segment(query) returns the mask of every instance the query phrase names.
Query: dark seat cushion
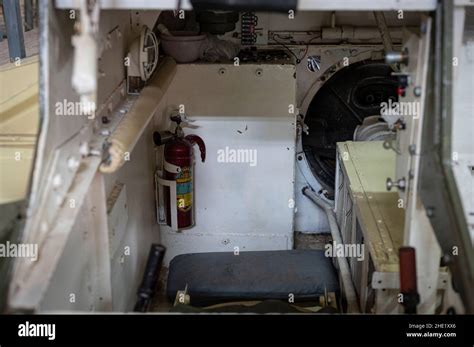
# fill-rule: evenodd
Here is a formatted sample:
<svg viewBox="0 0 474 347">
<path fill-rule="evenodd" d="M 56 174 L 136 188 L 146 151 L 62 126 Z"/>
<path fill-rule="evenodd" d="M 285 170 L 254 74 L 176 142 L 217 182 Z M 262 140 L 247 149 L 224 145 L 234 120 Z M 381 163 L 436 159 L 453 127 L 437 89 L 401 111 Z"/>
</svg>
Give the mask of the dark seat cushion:
<svg viewBox="0 0 474 347">
<path fill-rule="evenodd" d="M 260 251 L 242 252 L 238 255 L 228 252 L 200 253 L 177 255 L 170 263 L 167 285 L 167 294 L 170 300 L 174 301 L 178 290 L 184 290 L 187 284 L 192 305 L 205 305 L 225 301 L 279 299 L 288 300 L 290 293 L 294 295 L 295 300 L 307 300 L 314 299 L 327 292 L 337 292 L 339 287 L 336 273 L 330 259 L 324 255 L 324 251 L 316 250 L 290 250 L 288 251 Z"/>
</svg>

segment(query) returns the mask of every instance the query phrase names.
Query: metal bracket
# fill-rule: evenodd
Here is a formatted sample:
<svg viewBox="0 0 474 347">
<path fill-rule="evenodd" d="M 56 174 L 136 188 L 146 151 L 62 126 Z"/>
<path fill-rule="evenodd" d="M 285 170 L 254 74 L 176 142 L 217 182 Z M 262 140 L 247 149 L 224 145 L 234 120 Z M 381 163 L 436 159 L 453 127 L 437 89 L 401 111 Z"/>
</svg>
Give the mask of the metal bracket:
<svg viewBox="0 0 474 347">
<path fill-rule="evenodd" d="M 400 276 L 399 272 L 381 272 L 375 271 L 372 276 L 371 287 L 374 289 L 400 289 L 400 280 L 399 276 Z M 440 271 L 438 278 L 438 283 L 437 285 L 438 289 L 446 289 L 448 285 L 449 278 L 449 273 L 444 271 Z"/>
<path fill-rule="evenodd" d="M 164 161 L 164 169 L 169 172 L 176 173 L 178 173 L 177 174 L 181 172 L 181 167 L 177 166 L 166 161 Z"/>
<path fill-rule="evenodd" d="M 165 211 L 164 194 L 164 186 L 169 187 L 170 192 L 171 226 L 172 230 L 178 231 L 177 210 L 177 202 L 176 181 L 168 180 L 162 178 L 163 174 L 163 170 L 157 170 L 155 174 L 155 182 L 157 190 L 155 193 L 155 196 L 157 204 L 157 220 L 158 224 L 163 225 L 167 224 L 166 219 Z"/>
<path fill-rule="evenodd" d="M 16 59 L 21 59 L 26 57 L 26 54 L 24 41 L 23 28 L 21 15 L 20 2 L 15 0 L 2 0 L 3 10 L 3 14 L 6 27 L 10 59 L 13 63 Z"/>
</svg>

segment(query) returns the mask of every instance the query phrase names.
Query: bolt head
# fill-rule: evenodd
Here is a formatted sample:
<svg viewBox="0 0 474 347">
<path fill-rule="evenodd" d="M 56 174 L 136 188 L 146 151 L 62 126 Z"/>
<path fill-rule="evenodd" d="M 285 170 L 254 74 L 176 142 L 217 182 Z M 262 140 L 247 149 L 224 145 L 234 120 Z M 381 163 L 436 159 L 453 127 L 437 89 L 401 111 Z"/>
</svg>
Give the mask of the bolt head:
<svg viewBox="0 0 474 347">
<path fill-rule="evenodd" d="M 82 142 L 80 146 L 79 151 L 82 156 L 88 156 L 90 151 L 89 144 L 86 142 Z"/>
<path fill-rule="evenodd" d="M 448 254 L 443 254 L 441 261 L 442 261 L 442 265 L 446 266 L 447 265 L 452 262 L 450 261 L 452 260 L 450 255 Z"/>
<path fill-rule="evenodd" d="M 434 208 L 430 207 L 429 206 L 426 210 L 426 213 L 429 218 L 435 217 L 434 216 Z"/>
<path fill-rule="evenodd" d="M 422 93 L 422 88 L 420 86 L 416 86 L 413 91 L 414 92 L 414 96 L 416 97 L 420 97 Z"/>
<path fill-rule="evenodd" d="M 57 188 L 61 186 L 63 182 L 62 178 L 60 174 L 56 174 L 53 176 L 52 183 L 54 188 Z"/>
<path fill-rule="evenodd" d="M 69 157 L 67 161 L 68 168 L 71 170 L 74 170 L 78 168 L 80 164 L 79 160 L 75 157 L 71 156 L 73 157 Z"/>
</svg>

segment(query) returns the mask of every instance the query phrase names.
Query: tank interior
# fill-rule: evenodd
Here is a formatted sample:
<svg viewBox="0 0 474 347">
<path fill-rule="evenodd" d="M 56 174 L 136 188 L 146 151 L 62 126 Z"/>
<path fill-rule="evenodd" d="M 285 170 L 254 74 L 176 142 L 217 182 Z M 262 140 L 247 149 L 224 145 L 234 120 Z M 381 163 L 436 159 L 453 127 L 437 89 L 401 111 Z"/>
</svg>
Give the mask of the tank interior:
<svg viewBox="0 0 474 347">
<path fill-rule="evenodd" d="M 416 188 L 419 166 L 412 152 L 421 137 L 421 115 L 427 112 L 431 43 L 434 34 L 433 11 L 424 9 L 346 10 L 215 10 L 204 7 L 176 9 L 153 2 L 116 1 L 97 9 L 71 0 L 59 0 L 45 3 L 40 13 L 45 22 L 40 29 L 40 114 L 35 155 L 30 155 L 31 174 L 21 196 L 2 201 L 19 214 L 22 227 L 9 228 L 3 238 L 39 245 L 38 261 L 18 261 L 12 271 L 4 306 L 13 311 L 57 312 L 170 312 L 401 313 L 414 307 L 420 313 L 464 312 L 463 292 L 452 289 L 452 272 L 441 261 L 443 254 Z M 418 302 L 405 305 L 399 303 L 401 262 L 405 245 L 417 248 Z M 413 106 L 404 117 L 390 111 L 398 104 Z M 471 206 L 464 202 L 464 213 L 473 236 Z"/>
</svg>

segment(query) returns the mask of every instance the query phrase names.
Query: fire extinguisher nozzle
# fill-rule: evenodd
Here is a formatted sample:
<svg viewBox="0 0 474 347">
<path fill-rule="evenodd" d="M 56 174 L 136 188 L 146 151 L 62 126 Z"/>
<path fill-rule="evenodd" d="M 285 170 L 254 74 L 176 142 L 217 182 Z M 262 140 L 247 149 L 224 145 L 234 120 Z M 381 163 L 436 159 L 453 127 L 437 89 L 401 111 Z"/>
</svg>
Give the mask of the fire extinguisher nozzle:
<svg viewBox="0 0 474 347">
<path fill-rule="evenodd" d="M 153 141 L 156 146 L 160 146 L 162 144 L 161 140 L 161 136 L 159 132 L 154 132 L 153 135 Z"/>
<path fill-rule="evenodd" d="M 195 135 L 187 135 L 185 138 L 193 144 L 197 144 L 199 148 L 201 154 L 201 158 L 202 162 L 205 162 L 206 154 L 206 147 L 204 141 L 199 136 Z"/>
<path fill-rule="evenodd" d="M 174 134 L 168 131 L 164 131 L 162 132 L 154 132 L 153 135 L 153 141 L 156 146 L 160 146 L 169 142 L 173 140 L 174 138 Z"/>
</svg>

